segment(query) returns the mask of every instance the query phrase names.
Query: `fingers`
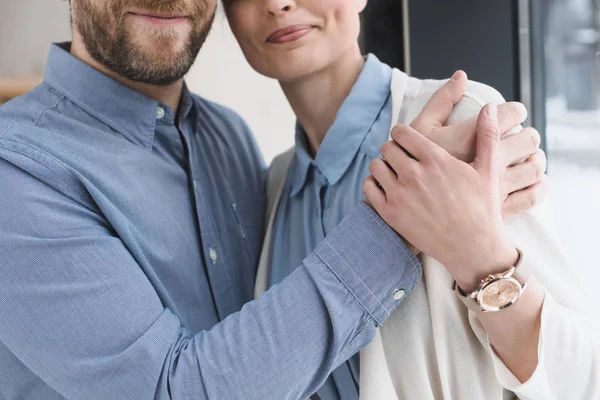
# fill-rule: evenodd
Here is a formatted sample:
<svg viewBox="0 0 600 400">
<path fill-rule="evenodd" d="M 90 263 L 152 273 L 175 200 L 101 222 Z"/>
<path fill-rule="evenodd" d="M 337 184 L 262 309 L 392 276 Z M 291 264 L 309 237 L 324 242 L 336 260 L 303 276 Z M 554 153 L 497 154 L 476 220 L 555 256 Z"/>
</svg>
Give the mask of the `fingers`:
<svg viewBox="0 0 600 400">
<path fill-rule="evenodd" d="M 398 146 L 394 146 L 394 143 L 390 142 L 386 143 L 382 148 L 382 154 L 386 160 L 396 172 L 400 171 L 395 164 L 398 163 L 407 164 L 406 158 L 410 159 L 409 155 L 415 158 L 415 160 L 424 161 L 429 160 L 437 155 L 442 156 L 447 153 L 440 147 L 434 143 L 410 126 L 404 125 L 396 125 L 392 131 L 391 136 Z M 402 151 L 405 150 L 408 155 Z"/>
<path fill-rule="evenodd" d="M 539 150 L 524 161 L 506 169 L 506 171 L 500 182 L 501 194 L 505 196 L 511 193 L 525 189 L 539 182 L 543 179 L 547 164 L 545 153 L 541 150 Z"/>
<path fill-rule="evenodd" d="M 371 206 L 376 210 L 380 210 L 384 209 L 387 200 L 384 192 L 379 186 L 375 179 L 370 175 L 365 181 L 363 187 L 363 192 Z"/>
<path fill-rule="evenodd" d="M 465 92 L 468 78 L 465 72 L 461 71 L 457 71 L 439 90 L 435 92 L 417 118 L 411 124 L 417 131 L 425 133 L 430 131 L 435 128 L 443 126 L 447 120 L 453 108 L 463 96 Z"/>
<path fill-rule="evenodd" d="M 499 128 L 497 118 L 498 113 L 497 106 L 488 103 L 481 111 L 477 123 L 477 144 L 476 157 L 474 163 L 475 167 L 478 171 L 493 174 L 497 172 L 497 159 L 499 151 L 499 146 L 501 134 Z"/>
<path fill-rule="evenodd" d="M 499 130 L 502 135 L 524 122 L 527 118 L 527 109 L 523 104 L 516 102 L 506 102 L 508 103 L 503 103 L 497 106 L 498 112 L 498 118 Z M 461 123 L 464 127 L 464 135 L 469 136 L 475 131 L 479 117 L 473 117 Z"/>
<path fill-rule="evenodd" d="M 502 104 L 498 106 L 498 121 L 501 134 L 509 131 L 525 121 L 527 119 L 528 113 L 526 108 L 523 104 L 516 102 L 508 102 Z"/>
<path fill-rule="evenodd" d="M 538 151 L 541 141 L 541 137 L 538 131 L 533 128 L 525 128 L 520 132 L 503 138 L 500 143 L 500 152 L 501 166 L 506 167 L 510 166 L 530 156 Z"/>
<path fill-rule="evenodd" d="M 395 173 L 388 166 L 384 160 L 380 159 L 375 159 L 370 163 L 369 168 L 370 172 L 373 177 L 383 188 L 390 187 L 396 181 L 397 177 Z"/>
<path fill-rule="evenodd" d="M 502 211 L 504 221 L 505 220 L 525 212 L 531 209 L 542 202 L 547 196 L 548 190 L 548 184 L 547 177 L 544 175 L 538 183 L 526 189 L 511 193 L 506 199 L 503 204 Z"/>
</svg>

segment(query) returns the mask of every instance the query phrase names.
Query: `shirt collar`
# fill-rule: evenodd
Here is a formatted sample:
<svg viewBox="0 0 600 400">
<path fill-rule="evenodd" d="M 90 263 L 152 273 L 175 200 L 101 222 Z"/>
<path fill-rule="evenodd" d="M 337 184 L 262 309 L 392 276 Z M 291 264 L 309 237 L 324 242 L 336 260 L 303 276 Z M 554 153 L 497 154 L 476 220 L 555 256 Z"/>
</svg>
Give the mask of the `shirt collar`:
<svg viewBox="0 0 600 400">
<path fill-rule="evenodd" d="M 91 67 L 70 54 L 70 42 L 51 45 L 44 80 L 48 84 L 84 110 L 123 135 L 132 142 L 142 147 L 151 148 L 153 143 L 156 124 L 174 124 L 175 116 L 172 108 L 123 85 L 115 80 Z M 191 95 L 184 84 L 181 105 L 180 114 L 183 118 L 190 112 L 192 102 Z M 163 114 L 162 118 L 156 118 Z"/>
<path fill-rule="evenodd" d="M 389 97 L 392 71 L 390 67 L 380 62 L 376 56 L 369 54 L 364 67 L 357 81 L 339 111 L 333 124 L 327 133 L 314 160 L 310 154 L 306 135 L 300 124 L 296 125 L 296 160 L 291 195 L 296 195 L 304 186 L 306 182 L 309 168 L 314 165 L 322 172 L 330 185 L 336 184 L 346 172 L 364 140 L 380 113 Z"/>
</svg>

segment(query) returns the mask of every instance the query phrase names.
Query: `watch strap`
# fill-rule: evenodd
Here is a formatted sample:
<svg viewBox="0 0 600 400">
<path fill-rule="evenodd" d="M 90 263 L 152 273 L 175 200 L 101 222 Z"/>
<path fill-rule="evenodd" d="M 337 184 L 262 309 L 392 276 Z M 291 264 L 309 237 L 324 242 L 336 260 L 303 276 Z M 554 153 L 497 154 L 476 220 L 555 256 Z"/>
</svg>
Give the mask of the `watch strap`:
<svg viewBox="0 0 600 400">
<path fill-rule="evenodd" d="M 515 269 L 512 275 L 521 285 L 522 289 L 525 289 L 526 285 L 530 278 L 532 272 L 531 267 L 525 258 L 522 251 L 516 247 L 519 257 L 517 262 L 514 267 Z M 459 299 L 471 310 L 475 312 L 479 312 L 483 311 L 482 308 L 475 299 L 469 296 L 474 292 L 469 293 L 465 293 L 459 286 L 455 280 L 453 280 L 452 287 Z M 499 275 L 506 276 L 512 268 L 513 267 Z M 479 286 L 475 291 L 479 290 L 483 287 Z"/>
</svg>

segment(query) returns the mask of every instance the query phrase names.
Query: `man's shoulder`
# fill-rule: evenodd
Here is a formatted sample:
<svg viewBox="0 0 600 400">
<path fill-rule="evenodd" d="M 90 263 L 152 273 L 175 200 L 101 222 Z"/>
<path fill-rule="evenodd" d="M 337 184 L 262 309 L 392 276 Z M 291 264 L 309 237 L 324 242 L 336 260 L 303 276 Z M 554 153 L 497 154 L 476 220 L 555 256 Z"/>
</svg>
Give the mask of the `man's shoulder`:
<svg viewBox="0 0 600 400">
<path fill-rule="evenodd" d="M 83 190 L 79 182 L 74 177 L 71 169 L 60 154 L 67 152 L 61 146 L 60 141 L 54 140 L 60 135 L 61 129 L 52 129 L 53 123 L 42 126 L 37 122 L 44 118 L 50 118 L 55 122 L 62 116 L 55 110 L 64 97 L 43 84 L 30 92 L 7 103 L 0 107 L 0 159 L 17 167 L 19 169 L 10 169 L 2 168 L 1 173 L 19 173 L 24 172 L 62 191 L 74 196 L 81 196 Z"/>
</svg>

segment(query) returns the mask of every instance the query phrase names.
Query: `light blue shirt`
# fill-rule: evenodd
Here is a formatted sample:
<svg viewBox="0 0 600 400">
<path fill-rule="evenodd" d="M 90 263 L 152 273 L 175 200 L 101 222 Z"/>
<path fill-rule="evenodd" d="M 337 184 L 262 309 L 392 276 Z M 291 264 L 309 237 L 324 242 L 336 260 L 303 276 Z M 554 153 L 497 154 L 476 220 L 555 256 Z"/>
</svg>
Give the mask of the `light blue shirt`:
<svg viewBox="0 0 600 400">
<path fill-rule="evenodd" d="M 44 83 L 28 94 L 0 107 L 0 398 L 4 400 L 99 399 L 304 399 L 316 391 L 333 369 L 367 344 L 398 303 L 392 296 L 396 287 L 410 291 L 421 276 L 420 265 L 393 231 L 363 203 L 308 256 L 298 260 L 294 273 L 259 299 L 252 302 L 255 273 L 262 238 L 265 199 L 263 161 L 246 125 L 234 112 L 184 91 L 177 117 L 171 108 L 125 87 L 72 57 L 67 44 L 51 48 Z"/>
<path fill-rule="evenodd" d="M 392 109 L 390 88 L 392 71 L 390 67 L 382 63 L 373 55 L 369 55 L 360 76 L 340 109 L 332 126 L 327 133 L 314 160 L 311 155 L 303 128 L 298 125 L 296 135 L 296 157 L 289 170 L 275 221 L 271 251 L 271 265 L 269 283 L 273 285 L 284 280 L 305 257 L 312 252 L 345 216 L 352 212 L 356 203 L 364 198 L 362 192 L 363 182 L 369 174 L 368 168 L 371 161 L 380 155 L 380 148 L 388 140 Z M 322 400 L 358 400 L 358 355 L 336 369 L 318 393 Z"/>
</svg>

